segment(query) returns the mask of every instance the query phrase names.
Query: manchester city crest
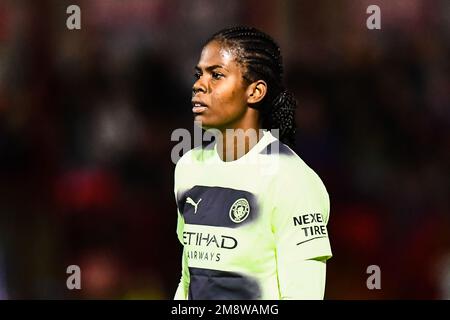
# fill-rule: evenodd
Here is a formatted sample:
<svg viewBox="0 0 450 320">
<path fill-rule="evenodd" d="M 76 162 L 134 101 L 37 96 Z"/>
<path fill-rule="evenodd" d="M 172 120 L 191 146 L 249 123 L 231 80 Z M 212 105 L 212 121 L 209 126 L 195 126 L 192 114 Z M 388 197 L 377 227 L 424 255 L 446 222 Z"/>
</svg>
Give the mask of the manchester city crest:
<svg viewBox="0 0 450 320">
<path fill-rule="evenodd" d="M 240 198 L 234 202 L 229 211 L 229 215 L 231 220 L 236 223 L 240 223 L 244 221 L 249 215 L 250 211 L 250 206 L 248 202 L 245 198 Z"/>
</svg>

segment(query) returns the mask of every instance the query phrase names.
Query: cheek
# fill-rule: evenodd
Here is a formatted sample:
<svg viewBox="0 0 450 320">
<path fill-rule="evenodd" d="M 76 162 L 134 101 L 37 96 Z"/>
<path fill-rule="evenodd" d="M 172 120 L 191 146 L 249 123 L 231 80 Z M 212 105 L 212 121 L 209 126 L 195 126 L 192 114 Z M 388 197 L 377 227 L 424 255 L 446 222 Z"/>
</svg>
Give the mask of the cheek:
<svg viewBox="0 0 450 320">
<path fill-rule="evenodd" d="M 212 98 L 215 104 L 218 104 L 219 108 L 220 106 L 227 107 L 232 109 L 239 108 L 243 103 L 244 95 L 241 89 L 236 87 L 232 85 L 224 85 L 217 88 L 213 94 Z"/>
</svg>

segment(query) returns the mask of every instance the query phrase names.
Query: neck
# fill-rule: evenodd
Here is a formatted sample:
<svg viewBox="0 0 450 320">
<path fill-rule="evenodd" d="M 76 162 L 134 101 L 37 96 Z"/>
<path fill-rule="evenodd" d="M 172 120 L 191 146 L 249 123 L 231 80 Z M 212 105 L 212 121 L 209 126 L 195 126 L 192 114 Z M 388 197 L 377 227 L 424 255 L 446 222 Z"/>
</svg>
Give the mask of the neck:
<svg viewBox="0 0 450 320">
<path fill-rule="evenodd" d="M 263 133 L 259 126 L 257 127 L 231 129 L 221 130 L 221 135 L 216 139 L 217 143 L 217 150 L 221 159 L 227 162 L 236 160 L 248 153 L 258 142 L 262 138 Z"/>
<path fill-rule="evenodd" d="M 261 124 L 258 110 L 251 108 L 247 108 L 245 114 L 238 120 L 233 123 L 228 124 L 222 128 L 215 128 L 219 130 L 220 134 L 216 136 L 217 150 L 222 161 L 233 161 L 238 159 L 248 153 L 258 142 L 262 136 Z"/>
</svg>

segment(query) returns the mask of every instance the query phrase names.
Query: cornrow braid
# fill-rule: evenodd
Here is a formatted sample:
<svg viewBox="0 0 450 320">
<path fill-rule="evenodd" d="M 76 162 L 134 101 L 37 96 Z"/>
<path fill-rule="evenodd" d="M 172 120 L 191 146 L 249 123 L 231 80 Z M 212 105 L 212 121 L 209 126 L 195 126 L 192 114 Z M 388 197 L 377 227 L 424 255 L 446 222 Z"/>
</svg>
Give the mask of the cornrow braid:
<svg viewBox="0 0 450 320">
<path fill-rule="evenodd" d="M 279 140 L 293 148 L 295 141 L 295 133 L 296 129 L 295 118 L 296 101 L 293 95 L 282 86 L 283 70 L 281 51 L 277 43 L 267 34 L 253 27 L 241 26 L 235 27 L 224 29 L 214 34 L 211 38 L 207 40 L 206 44 L 212 41 L 216 41 L 227 47 L 234 52 L 238 63 L 242 65 L 244 72 L 244 79 L 249 83 L 259 80 L 264 80 L 268 87 L 266 96 L 259 104 L 253 107 L 260 111 L 262 116 L 262 127 L 266 129 L 279 129 L 280 135 Z"/>
</svg>

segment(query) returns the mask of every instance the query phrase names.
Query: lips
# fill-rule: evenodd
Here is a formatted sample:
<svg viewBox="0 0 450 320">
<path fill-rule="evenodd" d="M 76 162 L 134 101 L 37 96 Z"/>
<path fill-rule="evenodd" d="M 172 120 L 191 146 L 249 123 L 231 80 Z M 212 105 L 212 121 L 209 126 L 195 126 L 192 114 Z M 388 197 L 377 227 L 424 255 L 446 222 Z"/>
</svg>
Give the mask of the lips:
<svg viewBox="0 0 450 320">
<path fill-rule="evenodd" d="M 192 107 L 193 105 L 192 111 L 193 113 L 198 114 L 204 111 L 208 108 L 206 104 L 201 101 L 197 100 L 192 100 Z"/>
</svg>

